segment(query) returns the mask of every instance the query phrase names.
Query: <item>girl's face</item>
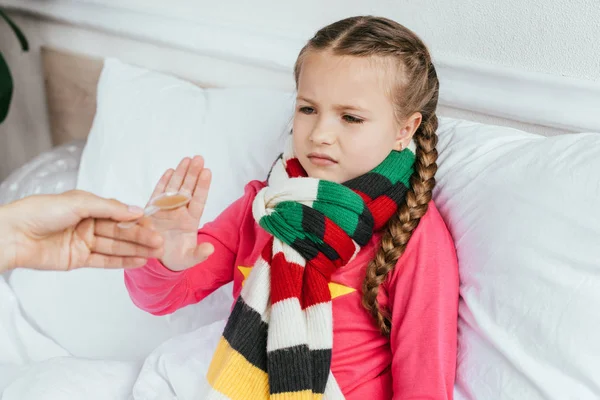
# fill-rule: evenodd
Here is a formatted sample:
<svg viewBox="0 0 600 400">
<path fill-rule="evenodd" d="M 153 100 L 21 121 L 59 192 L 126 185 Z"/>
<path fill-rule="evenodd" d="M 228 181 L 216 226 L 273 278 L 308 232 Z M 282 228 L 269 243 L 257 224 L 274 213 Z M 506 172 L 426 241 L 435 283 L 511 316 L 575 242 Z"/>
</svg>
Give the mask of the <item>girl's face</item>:
<svg viewBox="0 0 600 400">
<path fill-rule="evenodd" d="M 390 95 L 393 80 L 389 76 L 384 63 L 367 57 L 337 56 L 327 52 L 312 51 L 304 59 L 298 81 L 298 93 L 293 125 L 293 136 L 295 153 L 306 172 L 312 177 L 341 183 L 362 175 L 373 169 L 387 157 L 392 150 L 401 150 L 407 146 L 421 121 L 421 115 L 417 112 L 401 123 L 397 121 Z"/>
</svg>

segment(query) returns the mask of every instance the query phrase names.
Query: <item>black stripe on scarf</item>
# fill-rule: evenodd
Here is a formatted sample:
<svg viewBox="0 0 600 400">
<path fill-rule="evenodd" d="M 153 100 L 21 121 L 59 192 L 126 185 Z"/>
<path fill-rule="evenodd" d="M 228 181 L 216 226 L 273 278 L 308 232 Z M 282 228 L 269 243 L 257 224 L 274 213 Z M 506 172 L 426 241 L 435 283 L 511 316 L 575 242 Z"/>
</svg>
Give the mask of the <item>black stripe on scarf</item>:
<svg viewBox="0 0 600 400">
<path fill-rule="evenodd" d="M 399 210 L 405 200 L 408 189 L 403 183 L 399 181 L 392 187 L 386 195 L 395 202 Z"/>
<path fill-rule="evenodd" d="M 390 180 L 386 177 L 378 173 L 369 172 L 365 174 L 343 183 L 343 185 L 348 187 L 353 190 L 362 192 L 372 199 L 374 199 L 385 193 L 391 186 Z"/>
<path fill-rule="evenodd" d="M 281 349 L 268 353 L 269 379 L 270 390 L 271 394 L 290 392 L 297 392 L 312 389 L 314 393 L 324 393 L 329 375 L 332 353 L 331 349 L 321 350 L 309 350 L 308 345 L 300 345 L 285 349 Z"/>
<path fill-rule="evenodd" d="M 301 240 L 297 240 L 290 246 L 299 252 L 306 260 L 310 260 L 317 256 L 319 251 L 323 253 L 330 260 L 334 261 L 340 258 L 340 257 L 336 250 L 330 245 L 324 241 L 325 233 L 325 216 L 321 213 L 312 208 L 302 204 L 302 227 L 304 231 L 313 234 L 320 239 L 324 243 L 317 243 L 307 238 Z M 307 249 L 311 247 L 317 250 L 317 252 Z M 306 256 L 313 256 L 309 258 Z"/>
<path fill-rule="evenodd" d="M 359 217 L 358 223 L 352 238 L 359 246 L 363 247 L 368 243 L 372 236 L 374 221 L 373 217 L 370 211 L 367 207 L 364 207 L 362 214 Z"/>
<path fill-rule="evenodd" d="M 266 354 L 268 325 L 262 321 L 259 313 L 244 303 L 242 296 L 239 296 L 234 307 L 224 330 L 223 336 L 234 350 L 235 350 L 245 358 L 252 364 L 263 371 L 267 372 L 267 358 Z"/>
</svg>

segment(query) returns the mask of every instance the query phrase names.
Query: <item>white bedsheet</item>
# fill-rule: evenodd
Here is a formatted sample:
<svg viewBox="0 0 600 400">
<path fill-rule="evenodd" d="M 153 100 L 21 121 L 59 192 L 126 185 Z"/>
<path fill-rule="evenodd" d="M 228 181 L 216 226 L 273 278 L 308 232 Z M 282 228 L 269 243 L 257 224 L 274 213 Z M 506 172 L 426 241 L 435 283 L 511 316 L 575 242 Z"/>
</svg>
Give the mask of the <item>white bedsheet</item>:
<svg viewBox="0 0 600 400">
<path fill-rule="evenodd" d="M 80 359 L 72 357 L 60 357 L 33 364 L 21 370 L 17 377 L 6 387 L 2 395 L 2 400 L 107 400 L 126 400 L 130 398 L 131 389 L 139 372 L 139 365 L 133 362 L 126 362 Z"/>
<path fill-rule="evenodd" d="M 222 320 L 200 328 L 194 331 L 174 337 L 157 348 L 146 360 L 141 370 L 133 389 L 133 399 L 138 400 L 195 400 L 205 398 L 204 393 L 208 388 L 208 384 L 205 378 L 213 354 L 225 326 L 226 321 Z"/>
<path fill-rule="evenodd" d="M 174 399 L 181 400 L 202 398 L 200 393 L 205 389 L 206 382 L 203 377 L 206 372 L 213 352 L 225 325 L 225 321 L 218 321 L 191 332 L 173 337 L 157 348 L 148 356 L 144 363 L 87 359 L 74 357 L 43 334 L 27 321 L 11 288 L 0 275 L 0 400 L 129 400 Z"/>
</svg>

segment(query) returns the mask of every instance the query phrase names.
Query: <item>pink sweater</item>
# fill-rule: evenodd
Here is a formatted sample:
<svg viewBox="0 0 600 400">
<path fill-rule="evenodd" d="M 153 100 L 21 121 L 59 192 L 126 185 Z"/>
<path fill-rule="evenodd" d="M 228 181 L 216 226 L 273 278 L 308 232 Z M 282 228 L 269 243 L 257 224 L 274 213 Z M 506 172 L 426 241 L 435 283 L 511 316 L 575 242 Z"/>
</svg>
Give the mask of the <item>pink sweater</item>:
<svg viewBox="0 0 600 400">
<path fill-rule="evenodd" d="M 405 251 L 387 282 L 381 286 L 379 301 L 391 309 L 392 327 L 390 339 L 381 335 L 372 318 L 361 304 L 361 289 L 366 266 L 377 250 L 380 237 L 376 236 L 362 249 L 354 260 L 334 273 L 330 286 L 332 294 L 334 338 L 331 369 L 346 398 L 359 400 L 416 399 L 451 399 L 454 385 L 457 344 L 458 271 L 456 254 L 452 239 L 436 207 L 431 201 L 428 211 L 413 234 Z M 211 242 L 216 250 L 207 261 L 182 272 L 174 272 L 166 268 L 157 260 L 150 260 L 145 267 L 125 271 L 125 282 L 134 303 L 142 309 L 156 315 L 164 315 L 190 304 L 197 303 L 221 286 L 233 280 L 234 299 L 240 294 L 243 281 L 269 238 L 269 234 L 256 223 L 252 215 L 252 200 L 265 183 L 254 181 L 247 185 L 244 196 L 230 206 L 214 221 L 206 224 L 198 233 L 198 242 Z"/>
</svg>

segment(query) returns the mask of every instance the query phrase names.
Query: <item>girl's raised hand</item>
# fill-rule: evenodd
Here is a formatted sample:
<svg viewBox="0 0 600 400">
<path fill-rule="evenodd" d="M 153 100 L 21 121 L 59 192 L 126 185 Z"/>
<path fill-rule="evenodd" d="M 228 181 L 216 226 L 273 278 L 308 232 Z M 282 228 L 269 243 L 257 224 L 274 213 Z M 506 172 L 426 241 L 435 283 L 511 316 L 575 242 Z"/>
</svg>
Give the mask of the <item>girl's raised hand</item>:
<svg viewBox="0 0 600 400">
<path fill-rule="evenodd" d="M 166 192 L 183 192 L 192 196 L 191 200 L 186 206 L 167 211 L 159 211 L 151 216 L 154 227 L 164 237 L 164 255 L 161 259 L 162 263 L 168 268 L 175 271 L 180 271 L 191 267 L 207 259 L 214 250 L 213 246 L 209 243 L 197 243 L 197 237 L 198 227 L 204 210 L 211 180 L 211 173 L 209 169 L 204 168 L 204 159 L 200 156 L 196 156 L 192 159 L 185 157 L 174 170 L 170 169 L 165 172 L 156 186 L 151 198 Z"/>
</svg>

